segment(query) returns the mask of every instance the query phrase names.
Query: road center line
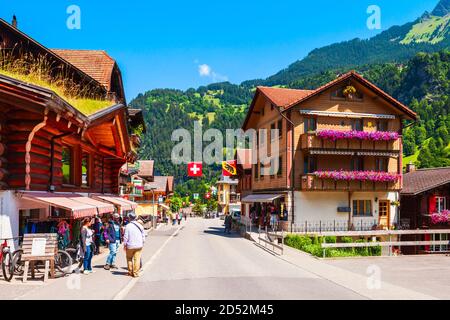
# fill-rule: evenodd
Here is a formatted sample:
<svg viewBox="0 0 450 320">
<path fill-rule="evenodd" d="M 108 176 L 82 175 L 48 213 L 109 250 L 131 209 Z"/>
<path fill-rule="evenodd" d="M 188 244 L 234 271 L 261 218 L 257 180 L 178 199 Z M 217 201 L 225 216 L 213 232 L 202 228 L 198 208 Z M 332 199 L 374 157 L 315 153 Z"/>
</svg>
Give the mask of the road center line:
<svg viewBox="0 0 450 320">
<path fill-rule="evenodd" d="M 141 273 L 142 275 L 148 267 L 153 263 L 165 247 L 173 237 L 175 237 L 182 228 L 182 226 L 181 226 L 177 228 L 177 229 L 163 244 L 155 253 L 150 259 L 150 260 L 146 262 L 142 268 Z M 141 278 L 133 278 L 118 294 L 117 293 L 113 299 L 114 300 L 123 300 L 139 280 Z"/>
</svg>

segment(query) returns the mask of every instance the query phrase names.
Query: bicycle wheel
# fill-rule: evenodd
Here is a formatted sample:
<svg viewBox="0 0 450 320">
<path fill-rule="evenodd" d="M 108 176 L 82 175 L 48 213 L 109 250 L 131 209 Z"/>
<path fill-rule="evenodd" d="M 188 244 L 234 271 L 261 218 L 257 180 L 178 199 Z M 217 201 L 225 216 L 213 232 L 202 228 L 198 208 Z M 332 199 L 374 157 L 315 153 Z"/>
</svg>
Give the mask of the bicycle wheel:
<svg viewBox="0 0 450 320">
<path fill-rule="evenodd" d="M 67 252 L 63 250 L 59 250 L 57 254 L 55 256 L 55 277 L 62 277 L 72 272 L 72 267 L 73 261 L 71 257 Z"/>
<path fill-rule="evenodd" d="M 19 276 L 23 275 L 24 269 L 24 261 L 21 260 L 22 254 L 23 254 L 23 250 L 21 249 L 14 251 L 12 257 L 14 265 L 14 274 L 19 275 Z"/>
<path fill-rule="evenodd" d="M 5 251 L 7 252 L 3 252 L 2 268 L 4 279 L 9 282 L 10 282 L 13 277 L 14 273 L 14 265 L 11 252 L 9 251 Z"/>
</svg>

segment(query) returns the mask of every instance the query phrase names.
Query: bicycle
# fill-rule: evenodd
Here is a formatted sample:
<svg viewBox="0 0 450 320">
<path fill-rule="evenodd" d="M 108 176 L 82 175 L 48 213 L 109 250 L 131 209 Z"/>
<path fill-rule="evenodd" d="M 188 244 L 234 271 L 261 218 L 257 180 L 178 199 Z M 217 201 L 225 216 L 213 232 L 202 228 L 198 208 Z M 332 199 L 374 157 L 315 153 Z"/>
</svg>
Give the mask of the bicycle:
<svg viewBox="0 0 450 320">
<path fill-rule="evenodd" d="M 5 280 L 9 282 L 12 280 L 14 273 L 14 261 L 11 254 L 10 247 L 9 247 L 6 239 L 5 239 L 1 246 L 0 256 L 0 260 L 2 267 L 3 276 Z"/>
<path fill-rule="evenodd" d="M 71 251 L 70 253 L 65 250 L 58 250 L 55 256 L 54 267 L 55 273 L 55 278 L 63 277 L 67 275 L 72 273 L 73 260 L 71 256 L 72 252 L 72 249 L 66 249 Z M 17 249 L 12 255 L 13 266 L 13 270 L 14 274 L 21 276 L 23 275 L 25 262 L 21 258 L 23 253 L 23 249 Z M 37 261 L 34 265 L 35 271 L 40 272 L 45 267 L 43 261 Z"/>
</svg>

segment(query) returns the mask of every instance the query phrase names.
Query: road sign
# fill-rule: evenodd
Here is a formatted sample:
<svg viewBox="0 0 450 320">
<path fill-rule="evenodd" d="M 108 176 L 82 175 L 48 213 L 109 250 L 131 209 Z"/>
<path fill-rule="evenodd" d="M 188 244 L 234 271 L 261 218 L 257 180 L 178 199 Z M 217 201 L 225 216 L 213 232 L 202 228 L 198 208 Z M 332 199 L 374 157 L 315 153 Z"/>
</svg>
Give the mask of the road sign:
<svg viewBox="0 0 450 320">
<path fill-rule="evenodd" d="M 199 198 L 199 194 L 198 193 L 194 193 L 193 195 L 193 199 L 196 200 Z"/>
</svg>

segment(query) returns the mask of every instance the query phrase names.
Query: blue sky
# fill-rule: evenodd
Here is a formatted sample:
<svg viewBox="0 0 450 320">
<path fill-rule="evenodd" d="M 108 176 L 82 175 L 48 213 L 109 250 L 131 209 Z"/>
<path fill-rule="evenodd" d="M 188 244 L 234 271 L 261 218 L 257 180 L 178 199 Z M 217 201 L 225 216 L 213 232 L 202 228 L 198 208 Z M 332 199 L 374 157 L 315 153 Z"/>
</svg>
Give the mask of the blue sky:
<svg viewBox="0 0 450 320">
<path fill-rule="evenodd" d="M 286 0 L 268 1 L 264 0 L 192 1 L 161 1 L 145 0 L 123 1 L 79 0 L 37 1 L 10 1 L 0 0 L 0 17 L 10 22 L 13 13 L 17 15 L 20 29 L 49 48 L 90 49 L 104 49 L 118 61 L 122 71 L 128 100 L 134 98 L 138 93 L 155 88 L 172 88 L 185 89 L 223 80 L 239 83 L 245 80 L 267 77 L 306 55 L 312 49 L 343 40 L 371 37 L 392 26 L 412 21 L 426 10 L 431 11 L 439 0 L 356 0 L 338 1 L 330 0 L 314 1 Z M 382 30 L 369 30 L 366 25 L 368 6 L 374 4 L 381 8 Z M 81 30 L 71 30 L 66 27 L 67 9 L 71 5 L 78 5 L 81 10 Z M 198 72 L 201 65 L 203 72 L 203 76 Z"/>
</svg>

